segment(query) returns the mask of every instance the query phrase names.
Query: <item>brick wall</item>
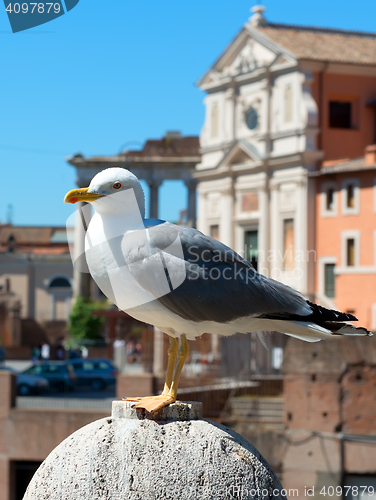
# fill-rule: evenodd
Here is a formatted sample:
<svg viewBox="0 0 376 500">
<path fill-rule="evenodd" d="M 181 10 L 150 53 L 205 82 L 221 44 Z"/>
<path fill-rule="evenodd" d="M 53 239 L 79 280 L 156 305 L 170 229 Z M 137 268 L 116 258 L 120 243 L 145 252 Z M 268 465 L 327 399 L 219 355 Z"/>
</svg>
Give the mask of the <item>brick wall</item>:
<svg viewBox="0 0 376 500">
<path fill-rule="evenodd" d="M 319 492 L 322 486 L 341 485 L 342 473 L 361 474 L 376 474 L 376 444 L 345 441 L 341 447 L 340 433 L 363 436 L 376 435 L 376 336 L 370 338 L 350 337 L 334 338 L 317 343 L 309 344 L 294 339 L 290 339 L 285 350 L 284 371 L 284 415 L 286 448 L 283 460 L 284 488 L 299 488 L 299 496 L 306 498 L 304 488 L 315 487 L 315 494 L 313 498 L 321 498 Z"/>
<path fill-rule="evenodd" d="M 341 387 L 342 389 L 342 406 L 343 432 L 349 434 L 376 435 L 376 366 L 369 366 L 350 366 L 342 379 Z"/>
<path fill-rule="evenodd" d="M 284 385 L 285 405 L 284 420 L 286 429 L 303 429 L 313 431 L 317 431 L 336 432 L 339 428 L 341 422 L 340 405 L 340 398 L 341 388 L 338 377 L 327 374 L 305 374 L 289 373 L 285 375 Z"/>
</svg>

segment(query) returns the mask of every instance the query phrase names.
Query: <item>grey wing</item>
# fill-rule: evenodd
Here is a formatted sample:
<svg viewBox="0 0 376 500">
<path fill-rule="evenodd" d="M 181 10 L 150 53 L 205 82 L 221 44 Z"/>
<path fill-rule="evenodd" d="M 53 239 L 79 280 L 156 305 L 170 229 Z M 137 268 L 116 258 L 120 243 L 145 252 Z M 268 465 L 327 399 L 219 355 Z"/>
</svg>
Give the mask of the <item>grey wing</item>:
<svg viewBox="0 0 376 500">
<path fill-rule="evenodd" d="M 151 277 L 153 273 L 153 265 L 144 261 L 142 275 L 137 278 L 141 285 L 155 295 L 156 299 L 168 309 L 183 318 L 192 321 L 208 321 L 227 322 L 243 317 L 267 314 L 308 315 L 312 312 L 304 297 L 298 292 L 289 287 L 256 272 L 252 265 L 228 247 L 214 239 L 204 235 L 195 229 L 176 226 L 168 223 L 164 223 L 148 229 L 151 252 L 154 256 L 161 251 L 161 257 L 170 292 L 156 294 L 150 288 Z M 153 285 L 155 289 L 161 290 L 160 284 Z M 182 265 L 184 270 L 184 279 L 182 280 Z"/>
</svg>

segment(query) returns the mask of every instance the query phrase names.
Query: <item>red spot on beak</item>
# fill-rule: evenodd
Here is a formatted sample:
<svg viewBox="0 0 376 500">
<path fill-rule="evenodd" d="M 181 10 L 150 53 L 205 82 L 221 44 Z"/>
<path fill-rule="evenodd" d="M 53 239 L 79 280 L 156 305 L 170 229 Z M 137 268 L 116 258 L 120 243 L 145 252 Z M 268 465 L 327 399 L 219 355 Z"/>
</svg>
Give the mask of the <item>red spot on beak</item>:
<svg viewBox="0 0 376 500">
<path fill-rule="evenodd" d="M 73 197 L 69 199 L 69 203 L 74 204 L 78 201 L 78 198 L 77 197 Z"/>
</svg>

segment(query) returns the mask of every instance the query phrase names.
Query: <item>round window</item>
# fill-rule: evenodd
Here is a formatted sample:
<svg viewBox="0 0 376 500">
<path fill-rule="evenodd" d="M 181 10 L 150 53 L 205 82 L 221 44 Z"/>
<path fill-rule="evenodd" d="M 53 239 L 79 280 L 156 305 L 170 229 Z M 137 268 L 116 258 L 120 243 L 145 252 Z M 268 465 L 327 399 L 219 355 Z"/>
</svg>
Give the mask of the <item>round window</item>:
<svg viewBox="0 0 376 500">
<path fill-rule="evenodd" d="M 256 109 L 252 107 L 246 112 L 245 117 L 245 119 L 247 126 L 250 130 L 254 130 L 258 125 L 258 113 Z"/>
</svg>

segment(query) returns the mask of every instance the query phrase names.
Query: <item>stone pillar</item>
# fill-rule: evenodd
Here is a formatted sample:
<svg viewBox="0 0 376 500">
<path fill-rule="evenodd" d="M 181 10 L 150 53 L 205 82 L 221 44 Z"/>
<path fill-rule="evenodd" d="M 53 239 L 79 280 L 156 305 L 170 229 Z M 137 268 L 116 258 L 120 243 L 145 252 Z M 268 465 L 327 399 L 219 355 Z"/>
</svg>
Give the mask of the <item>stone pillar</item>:
<svg viewBox="0 0 376 500">
<path fill-rule="evenodd" d="M 163 376 L 164 372 L 164 333 L 156 327 L 154 327 L 154 351 L 153 368 L 153 372 L 155 376 L 159 377 Z"/>
<path fill-rule="evenodd" d="M 196 227 L 196 190 L 197 182 L 193 179 L 184 182 L 187 187 L 188 191 L 187 215 L 187 226 L 192 227 Z"/>
<path fill-rule="evenodd" d="M 10 464 L 9 460 L 5 457 L 0 457 L 0 500 L 9 500 L 10 496 Z"/>
<path fill-rule="evenodd" d="M 91 296 L 90 290 L 91 286 L 91 278 L 87 268 L 85 256 L 85 236 L 91 213 L 91 209 L 90 205 L 81 202 L 77 204 L 75 233 L 74 240 L 74 278 L 73 293 L 74 297 L 82 296 L 87 297 Z M 84 206 L 85 207 L 84 214 L 83 211 Z"/>
<path fill-rule="evenodd" d="M 16 387 L 16 378 L 15 374 L 7 370 L 0 370 L 0 392 L 1 396 L 0 401 L 0 420 L 9 416 L 11 408 L 15 407 L 16 403 L 17 388 Z"/>
<path fill-rule="evenodd" d="M 5 433 L 9 431 L 9 418 L 12 408 L 14 408 L 16 404 L 16 397 L 17 391 L 15 374 L 7 370 L 0 370 L 0 453 L 0 500 L 8 500 L 11 498 L 10 483 L 10 464 L 8 456 L 7 442 L 5 438 Z"/>
<path fill-rule="evenodd" d="M 28 292 L 27 309 L 27 313 L 29 318 L 35 318 L 35 299 L 36 295 L 35 290 L 36 290 L 35 275 L 35 267 L 34 260 L 30 256 L 28 264 Z"/>
<path fill-rule="evenodd" d="M 51 320 L 55 320 L 56 318 L 56 297 L 54 293 L 52 293 L 50 294 L 51 306 L 51 313 L 50 318 Z"/>
<path fill-rule="evenodd" d="M 95 421 L 72 434 L 52 451 L 34 475 L 24 496 L 24 500 L 41 500 L 45 498 L 63 498 L 67 500 L 92 500 L 100 498 L 131 500 L 137 498 L 159 500 L 173 498 L 202 500 L 211 498 L 227 500 L 231 498 L 251 498 L 258 500 L 269 498 L 276 500 L 286 499 L 282 492 L 282 486 L 267 462 L 253 446 L 238 434 L 222 425 L 202 419 L 202 404 L 194 402 L 187 403 L 177 402 L 156 412 L 143 414 L 132 408 L 132 403 L 121 401 L 113 401 L 112 416 Z"/>
<path fill-rule="evenodd" d="M 9 303 L 10 331 L 11 329 L 11 346 L 21 346 L 22 341 L 21 328 L 21 303 L 17 300 Z"/>
<path fill-rule="evenodd" d="M 158 214 L 159 192 L 159 188 L 161 184 L 161 181 L 151 180 L 152 181 L 148 181 L 148 183 L 150 190 L 150 202 L 149 217 L 152 219 L 158 219 L 159 215 Z"/>
</svg>

